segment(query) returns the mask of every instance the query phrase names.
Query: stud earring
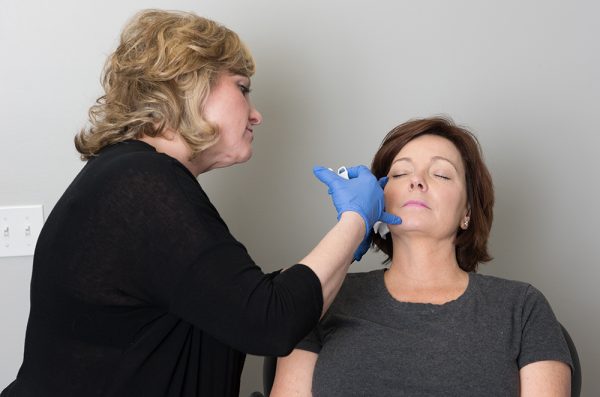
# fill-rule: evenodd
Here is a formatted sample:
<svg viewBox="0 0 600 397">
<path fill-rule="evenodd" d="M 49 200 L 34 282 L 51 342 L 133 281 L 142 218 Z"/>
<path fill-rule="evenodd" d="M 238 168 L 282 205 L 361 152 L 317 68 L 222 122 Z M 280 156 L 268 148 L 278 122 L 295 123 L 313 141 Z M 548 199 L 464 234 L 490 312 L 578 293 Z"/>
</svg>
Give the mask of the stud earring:
<svg viewBox="0 0 600 397">
<path fill-rule="evenodd" d="M 468 219 L 464 221 L 463 224 L 464 229 L 467 229 L 469 224 L 469 220 Z"/>
</svg>

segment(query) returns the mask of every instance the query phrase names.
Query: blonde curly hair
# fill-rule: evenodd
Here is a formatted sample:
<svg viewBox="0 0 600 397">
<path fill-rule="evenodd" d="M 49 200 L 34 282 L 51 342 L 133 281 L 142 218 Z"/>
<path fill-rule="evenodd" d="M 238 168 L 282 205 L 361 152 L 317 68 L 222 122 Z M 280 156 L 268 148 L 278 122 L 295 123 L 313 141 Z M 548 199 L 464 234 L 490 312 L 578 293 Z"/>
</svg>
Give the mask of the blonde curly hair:
<svg viewBox="0 0 600 397">
<path fill-rule="evenodd" d="M 215 143 L 218 138 L 218 129 L 202 117 L 203 107 L 212 86 L 221 72 L 228 72 L 249 77 L 254 74 L 255 66 L 252 56 L 237 34 L 216 22 L 191 13 L 156 10 L 144 10 L 135 15 L 123 30 L 118 47 L 107 59 L 101 79 L 105 94 L 99 98 L 89 111 L 90 126 L 81 130 L 75 137 L 75 145 L 83 161 L 93 157 L 104 147 L 122 141 L 147 136 L 158 136 L 167 126 L 178 131 L 192 150 L 192 157 Z"/>
</svg>

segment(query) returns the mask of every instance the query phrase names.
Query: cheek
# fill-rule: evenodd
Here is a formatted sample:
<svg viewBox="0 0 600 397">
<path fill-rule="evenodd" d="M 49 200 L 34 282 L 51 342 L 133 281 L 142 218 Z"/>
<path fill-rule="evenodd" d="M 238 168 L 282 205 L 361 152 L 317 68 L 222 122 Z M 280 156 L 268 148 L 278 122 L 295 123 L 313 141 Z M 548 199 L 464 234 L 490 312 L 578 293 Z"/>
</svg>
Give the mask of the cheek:
<svg viewBox="0 0 600 397">
<path fill-rule="evenodd" d="M 452 208 L 458 218 L 461 218 L 464 214 L 466 210 L 467 204 L 466 195 L 461 192 L 452 192 L 446 196 L 448 203 L 454 203 L 454 208 Z"/>
<path fill-rule="evenodd" d="M 398 188 L 396 187 L 390 187 L 386 186 L 384 190 L 384 198 L 385 206 L 388 210 L 399 204 L 401 201 L 400 193 Z"/>
</svg>

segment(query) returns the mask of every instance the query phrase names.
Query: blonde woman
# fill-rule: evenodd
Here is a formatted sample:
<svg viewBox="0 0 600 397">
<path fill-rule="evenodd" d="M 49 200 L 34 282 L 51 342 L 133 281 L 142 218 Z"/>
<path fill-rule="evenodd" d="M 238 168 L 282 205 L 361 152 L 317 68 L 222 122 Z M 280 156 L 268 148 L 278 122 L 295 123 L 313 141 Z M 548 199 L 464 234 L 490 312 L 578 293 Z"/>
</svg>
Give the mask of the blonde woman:
<svg viewBox="0 0 600 397">
<path fill-rule="evenodd" d="M 313 328 L 339 288 L 358 245 L 376 220 L 399 221 L 383 213 L 383 192 L 376 178 L 364 167 L 351 168 L 348 182 L 323 167 L 315 170 L 317 177 L 329 186 L 340 220 L 307 257 L 280 273 L 264 274 L 230 232 L 196 179 L 201 173 L 247 161 L 251 156 L 254 131 L 263 118 L 250 101 L 250 79 L 254 71 L 253 58 L 234 32 L 212 21 L 189 13 L 149 10 L 138 14 L 124 29 L 119 46 L 108 59 L 103 76 L 104 94 L 90 110 L 91 127 L 78 133 L 74 143 L 87 163 L 60 199 L 47 219 L 36 248 L 31 287 L 31 310 L 26 334 L 24 360 L 16 380 L 1 393 L 2 397 L 155 397 L 237 396 L 245 354 L 286 355 L 303 336 Z"/>
</svg>

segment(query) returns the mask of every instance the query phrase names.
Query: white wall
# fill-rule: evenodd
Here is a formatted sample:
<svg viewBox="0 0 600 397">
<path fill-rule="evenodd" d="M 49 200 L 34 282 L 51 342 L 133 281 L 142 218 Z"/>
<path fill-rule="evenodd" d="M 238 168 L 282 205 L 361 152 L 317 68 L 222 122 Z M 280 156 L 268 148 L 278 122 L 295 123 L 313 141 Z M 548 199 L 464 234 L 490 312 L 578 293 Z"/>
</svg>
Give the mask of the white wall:
<svg viewBox="0 0 600 397">
<path fill-rule="evenodd" d="M 593 1 L 447 0 L 398 1 L 236 0 L 172 1 L 106 0 L 102 2 L 23 0 L 0 0 L 0 205 L 43 204 L 47 214 L 81 166 L 73 147 L 72 137 L 86 120 L 86 110 L 100 93 L 99 76 L 105 57 L 114 47 L 122 24 L 138 9 L 151 7 L 188 10 L 213 18 L 236 30 L 251 48 L 259 65 L 252 96 L 265 121 L 256 131 L 255 156 L 247 165 L 211 172 L 200 179 L 232 230 L 266 271 L 288 266 L 303 256 L 336 219 L 325 189 L 311 175 L 312 165 L 368 164 L 386 131 L 409 118 L 443 113 L 472 128 L 480 139 L 497 188 L 496 218 L 491 244 L 495 261 L 482 269 L 486 273 L 531 282 L 545 293 L 561 322 L 567 326 L 578 347 L 584 371 L 583 396 L 600 396 L 600 348 L 597 339 L 600 334 L 600 256 L 597 249 L 600 193 L 597 184 L 600 168 L 597 156 L 600 102 L 599 3 Z M 25 326 L 27 319 L 31 257 L 0 259 L 0 390 L 15 377 L 21 361 Z M 260 387 L 260 361 L 250 356 L 246 365 L 242 397 Z M 352 270 L 359 271 L 378 267 L 382 257 L 371 253 Z"/>
</svg>

